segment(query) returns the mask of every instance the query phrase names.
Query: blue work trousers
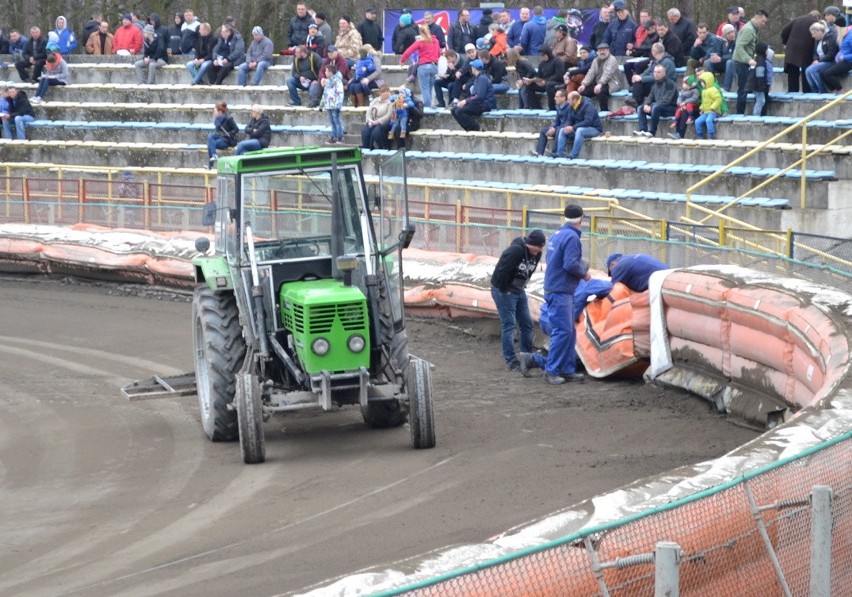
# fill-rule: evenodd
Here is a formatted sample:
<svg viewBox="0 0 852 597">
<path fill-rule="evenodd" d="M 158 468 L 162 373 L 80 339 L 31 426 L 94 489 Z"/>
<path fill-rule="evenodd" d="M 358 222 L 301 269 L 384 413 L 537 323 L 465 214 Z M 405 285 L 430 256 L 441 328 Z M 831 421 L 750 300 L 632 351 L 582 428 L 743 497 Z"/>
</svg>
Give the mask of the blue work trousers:
<svg viewBox="0 0 852 597">
<path fill-rule="evenodd" d="M 572 374 L 576 372 L 576 333 L 573 317 L 573 293 L 546 293 L 545 299 L 550 329 L 550 347 L 547 357 L 533 352 L 533 357 L 537 366 L 545 370 L 548 375 L 559 376 Z"/>
</svg>

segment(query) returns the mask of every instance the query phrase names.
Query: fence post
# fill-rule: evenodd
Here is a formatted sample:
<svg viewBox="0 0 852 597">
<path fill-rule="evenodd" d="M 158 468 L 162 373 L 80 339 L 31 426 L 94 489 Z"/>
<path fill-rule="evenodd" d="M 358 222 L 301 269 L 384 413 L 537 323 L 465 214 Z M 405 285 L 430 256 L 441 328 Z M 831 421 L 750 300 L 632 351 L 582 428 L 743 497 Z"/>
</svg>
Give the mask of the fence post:
<svg viewBox="0 0 852 597">
<path fill-rule="evenodd" d="M 818 485 L 813 487 L 811 495 L 811 554 L 810 597 L 830 597 L 831 591 L 831 546 L 832 512 L 831 504 L 832 496 L 831 487 Z"/>
<path fill-rule="evenodd" d="M 662 541 L 657 543 L 655 550 L 655 597 L 679 597 L 679 568 L 681 557 L 681 548 L 677 543 L 666 541 Z"/>
</svg>

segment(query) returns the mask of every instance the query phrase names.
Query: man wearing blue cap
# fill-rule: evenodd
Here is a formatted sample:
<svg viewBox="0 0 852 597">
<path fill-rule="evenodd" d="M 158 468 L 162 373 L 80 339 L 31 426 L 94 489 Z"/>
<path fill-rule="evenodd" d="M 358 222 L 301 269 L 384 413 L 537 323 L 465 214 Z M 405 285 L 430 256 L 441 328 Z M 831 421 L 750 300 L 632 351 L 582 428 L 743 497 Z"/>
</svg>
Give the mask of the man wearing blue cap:
<svg viewBox="0 0 852 597">
<path fill-rule="evenodd" d="M 650 277 L 653 272 L 669 269 L 668 265 L 647 254 L 640 254 L 624 255 L 615 252 L 607 258 L 606 265 L 613 285 L 620 282 L 635 292 L 643 292 L 648 290 Z"/>
<path fill-rule="evenodd" d="M 484 71 L 484 63 L 477 58 L 470 63 L 473 74 L 473 82 L 470 87 L 470 93 L 468 98 L 459 102 L 451 111 L 452 115 L 465 131 L 480 131 L 480 126 L 475 117 L 496 108 L 496 98 L 490 77 Z"/>
<path fill-rule="evenodd" d="M 590 280 L 588 265 L 582 258 L 581 231 L 584 214 L 581 205 L 567 205 L 564 210 L 565 224 L 552 236 L 547 244 L 547 267 L 545 271 L 544 287 L 546 307 L 550 328 L 551 342 L 547 357 L 537 353 L 521 352 L 518 356 L 520 371 L 526 377 L 531 377 L 530 368 L 544 368 L 547 384 L 558 385 L 568 382 L 580 382 L 584 380 L 584 374 L 576 372 L 576 331 L 574 325 L 573 295 L 581 280 Z"/>
<path fill-rule="evenodd" d="M 545 235 L 541 229 L 532 230 L 526 237 L 516 237 L 500 256 L 491 279 L 491 294 L 501 321 L 501 343 L 506 369 L 510 371 L 519 369 L 520 365 L 515 353 L 514 342 L 515 329 L 519 331 L 519 342 L 521 351 L 528 353 L 533 350 L 533 324 L 529 309 L 528 300 L 525 290 L 526 285 L 538 266 L 546 240 Z"/>
</svg>

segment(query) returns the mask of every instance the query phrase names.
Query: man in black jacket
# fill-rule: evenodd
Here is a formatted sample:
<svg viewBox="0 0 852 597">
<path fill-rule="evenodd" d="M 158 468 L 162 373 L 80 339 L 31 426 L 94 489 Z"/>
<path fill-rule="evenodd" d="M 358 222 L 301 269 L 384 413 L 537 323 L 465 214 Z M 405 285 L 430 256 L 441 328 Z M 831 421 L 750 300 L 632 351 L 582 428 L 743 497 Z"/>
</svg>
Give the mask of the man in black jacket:
<svg viewBox="0 0 852 597">
<path fill-rule="evenodd" d="M 376 51 L 383 52 L 384 38 L 382 30 L 377 21 L 377 12 L 375 8 L 370 7 L 365 12 L 365 18 L 361 23 L 357 25 L 356 29 L 360 33 L 363 44 L 370 44 Z"/>
<path fill-rule="evenodd" d="M 262 106 L 256 104 L 251 107 L 251 118 L 249 122 L 245 127 L 245 132 L 248 138 L 238 143 L 235 149 L 235 155 L 241 155 L 246 152 L 251 151 L 257 151 L 268 147 L 271 140 L 271 127 L 268 118 L 263 112 Z"/>
<path fill-rule="evenodd" d="M 22 82 L 28 82 L 37 83 L 41 75 L 47 56 L 47 39 L 42 35 L 39 27 L 32 27 L 30 30 L 30 39 L 26 42 L 21 60 L 15 63 L 17 71 Z M 33 70 L 31 78 L 29 71 L 31 67 Z"/>
<path fill-rule="evenodd" d="M 563 79 L 566 66 L 564 61 L 554 57 L 550 49 L 543 45 L 539 52 L 540 60 L 536 77 L 528 81 L 524 81 L 524 86 L 520 91 L 524 96 L 524 105 L 526 109 L 542 109 L 538 93 L 544 91 L 547 98 L 548 110 L 556 110 L 555 99 L 555 93 L 558 88 L 565 88 Z"/>
<path fill-rule="evenodd" d="M 519 370 L 520 366 L 515 350 L 514 341 L 515 328 L 520 332 L 520 351 L 528 353 L 533 350 L 533 325 L 525 289 L 527 283 L 537 268 L 546 240 L 543 230 L 532 230 L 526 237 L 519 237 L 513 240 L 508 248 L 501 254 L 491 278 L 491 294 L 501 321 L 501 342 L 503 355 L 507 370 Z"/>
<path fill-rule="evenodd" d="M 666 74 L 666 68 L 661 64 L 657 64 L 653 71 L 654 81 L 649 94 L 637 112 L 639 129 L 633 133 L 638 136 L 655 137 L 660 118 L 673 116 L 676 109 L 677 88 L 674 82 Z M 647 115 L 650 115 L 650 129 L 647 123 Z"/>
<path fill-rule="evenodd" d="M 25 92 L 22 91 L 13 86 L 7 87 L 8 113 L 4 113 L 1 118 L 2 122 L 3 138 L 12 139 L 12 128 L 14 125 L 16 132 L 16 138 L 20 140 L 26 140 L 25 129 L 26 125 L 34 120 L 34 112 Z"/>
</svg>

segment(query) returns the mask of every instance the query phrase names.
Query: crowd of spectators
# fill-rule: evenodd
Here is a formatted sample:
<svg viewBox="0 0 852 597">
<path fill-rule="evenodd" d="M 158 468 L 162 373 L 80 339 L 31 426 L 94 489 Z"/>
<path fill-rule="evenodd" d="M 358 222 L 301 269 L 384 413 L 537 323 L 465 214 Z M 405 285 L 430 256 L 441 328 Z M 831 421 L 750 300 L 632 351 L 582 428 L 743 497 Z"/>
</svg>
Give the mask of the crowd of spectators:
<svg viewBox="0 0 852 597">
<path fill-rule="evenodd" d="M 730 7 L 715 30 L 705 22 L 696 23 L 673 7 L 661 19 L 641 10 L 634 21 L 626 0 L 616 0 L 601 8 L 588 45 L 579 44 L 566 8 L 548 20 L 541 6 L 520 8 L 518 21 L 506 10 L 483 9 L 479 23 L 472 22 L 469 10 L 463 8 L 446 32 L 428 12 L 418 24 L 404 8 L 397 24 L 387 36 L 399 62 L 410 69 L 406 85 L 371 98 L 373 91 L 382 89 L 382 50 L 386 38 L 374 8 L 368 8 L 357 26 L 347 14 L 338 17 L 336 36 L 324 13 L 311 11 L 305 2 L 297 2 L 280 54 L 293 56 L 292 72 L 285 82 L 291 105 L 302 105 L 304 91 L 310 107 L 319 108 L 330 81 L 343 86 L 343 101 L 368 108 L 364 146 L 387 146 L 388 136 L 405 139 L 408 131 L 403 111 L 446 106 L 464 130 L 479 130 L 478 116 L 496 107 L 496 96 L 516 87 L 519 107 L 538 110 L 546 100 L 547 109 L 557 112 L 553 125 L 542 130 L 543 138 L 556 140 L 554 155 L 576 157 L 584 139 L 602 132 L 600 118 L 586 118 L 594 106 L 608 112 L 611 94 L 627 88 L 637 106 L 639 125 L 636 135 L 656 135 L 661 117 L 675 116 L 673 137 L 683 137 L 688 125 L 701 123 L 701 134 L 715 135 L 714 122 L 727 106 L 715 110 L 717 92 L 737 90 L 736 112 L 745 113 L 748 92 L 755 98 L 753 113 L 765 113 L 771 87 L 773 49 L 761 36 L 770 14 L 757 9 L 749 20 L 741 7 Z M 131 56 L 139 84 L 155 84 L 158 71 L 176 57 L 185 64 L 191 84 L 222 85 L 234 70 L 237 86 L 260 85 L 277 52 L 260 24 L 253 26 L 248 45 L 232 16 L 216 27 L 202 21 L 188 8 L 163 23 L 159 14 L 126 13 L 115 29 L 97 12 L 75 35 L 64 16 L 57 17 L 48 36 L 33 26 L 26 37 L 17 31 L 0 32 L 0 54 L 11 53 L 21 81 L 39 84 L 34 97 L 26 102 L 26 110 L 43 101 L 51 86 L 66 84 L 69 70 L 63 57 L 77 49 L 93 55 Z M 852 69 L 852 35 L 848 35 L 843 13 L 835 6 L 793 18 L 781 31 L 780 44 L 784 46 L 784 67 L 790 92 L 841 92 L 841 78 Z M 408 97 L 405 108 L 387 108 L 399 97 Z M 331 141 L 339 140 L 339 128 L 334 120 Z M 713 101 L 705 101 L 704 93 L 712 88 Z M 515 68 L 515 81 L 509 79 L 509 67 Z M 418 82 L 419 100 L 410 87 Z M 4 132 L 11 134 L 11 127 L 4 118 Z M 535 153 L 545 153 L 540 140 Z"/>
</svg>

